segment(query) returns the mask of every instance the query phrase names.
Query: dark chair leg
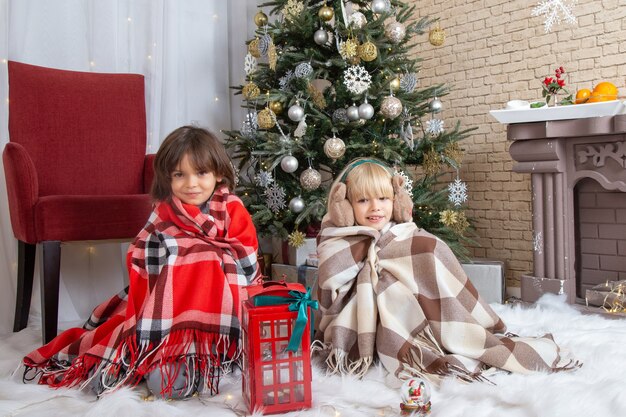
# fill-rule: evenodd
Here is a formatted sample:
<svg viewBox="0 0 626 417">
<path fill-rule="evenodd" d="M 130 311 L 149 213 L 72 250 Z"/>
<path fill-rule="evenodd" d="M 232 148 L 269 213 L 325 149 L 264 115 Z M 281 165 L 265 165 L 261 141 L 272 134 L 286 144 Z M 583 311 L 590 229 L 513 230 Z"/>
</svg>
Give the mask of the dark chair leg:
<svg viewBox="0 0 626 417">
<path fill-rule="evenodd" d="M 42 321 L 42 335 L 44 344 L 49 342 L 57 335 L 59 295 L 60 271 L 60 241 L 46 241 L 42 243 L 42 264 L 41 283 Z"/>
<path fill-rule="evenodd" d="M 18 240 L 18 254 L 17 277 L 17 289 L 16 302 L 13 331 L 17 332 L 27 327 L 31 301 L 33 282 L 35 260 L 36 248 L 36 244 L 29 244 L 22 241 Z"/>
</svg>

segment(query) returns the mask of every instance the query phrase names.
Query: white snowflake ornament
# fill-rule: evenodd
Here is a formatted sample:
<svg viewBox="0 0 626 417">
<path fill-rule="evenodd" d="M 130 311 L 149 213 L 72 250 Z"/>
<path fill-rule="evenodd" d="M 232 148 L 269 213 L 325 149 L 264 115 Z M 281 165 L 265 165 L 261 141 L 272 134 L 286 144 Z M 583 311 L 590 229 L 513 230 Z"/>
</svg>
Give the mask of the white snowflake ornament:
<svg viewBox="0 0 626 417">
<path fill-rule="evenodd" d="M 266 188 L 274 182 L 274 180 L 271 172 L 269 171 L 261 170 L 255 177 L 255 183 L 259 186 L 265 188 Z"/>
<path fill-rule="evenodd" d="M 559 25 L 562 20 L 570 24 L 576 24 L 577 20 L 573 12 L 573 8 L 577 1 L 578 0 L 541 0 L 536 7 L 532 10 L 531 15 L 534 16 L 545 15 L 544 25 L 544 29 L 546 33 L 550 32 L 555 24 Z"/>
<path fill-rule="evenodd" d="M 293 71 L 289 70 L 288 70 L 283 77 L 282 76 L 279 80 L 280 91 L 284 91 L 288 88 L 289 84 L 294 77 Z"/>
<path fill-rule="evenodd" d="M 245 72 L 248 76 L 255 72 L 257 68 L 257 61 L 255 57 L 250 53 L 247 53 L 246 57 L 245 55 L 244 70 Z"/>
<path fill-rule="evenodd" d="M 359 65 L 353 65 L 344 70 L 344 83 L 349 91 L 355 94 L 361 94 L 369 88 L 371 84 L 371 76 L 368 72 L 363 66 Z"/>
<path fill-rule="evenodd" d="M 433 135 L 437 135 L 444 132 L 444 121 L 439 119 L 433 118 L 435 119 L 428 120 L 426 123 L 426 130 L 429 134 Z"/>
<path fill-rule="evenodd" d="M 398 175 L 404 178 L 404 183 L 403 187 L 412 198 L 413 180 L 404 172 L 396 169 L 395 168 L 393 176 Z"/>
<path fill-rule="evenodd" d="M 468 196 L 467 195 L 467 185 L 458 178 L 453 182 L 448 185 L 448 193 L 449 191 L 448 200 L 456 206 L 460 206 L 467 201 Z"/>
<path fill-rule="evenodd" d="M 285 197 L 286 195 L 284 188 L 275 183 L 269 187 L 265 189 L 266 203 L 267 206 L 272 212 L 277 213 L 286 207 Z"/>
</svg>

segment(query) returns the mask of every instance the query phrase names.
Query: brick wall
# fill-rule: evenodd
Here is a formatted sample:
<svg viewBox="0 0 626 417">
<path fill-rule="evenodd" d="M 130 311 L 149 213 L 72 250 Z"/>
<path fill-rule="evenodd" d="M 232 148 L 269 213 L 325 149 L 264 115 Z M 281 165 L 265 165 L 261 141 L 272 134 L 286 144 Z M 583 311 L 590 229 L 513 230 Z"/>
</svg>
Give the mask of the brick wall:
<svg viewBox="0 0 626 417">
<path fill-rule="evenodd" d="M 565 67 L 567 87 L 575 93 L 578 88 L 591 88 L 601 80 L 611 81 L 626 95 L 626 32 L 626 4 L 621 0 L 587 0 L 576 5 L 573 11 L 579 22 L 573 26 L 563 24 L 554 27 L 551 33 L 544 33 L 544 16 L 531 16 L 531 11 L 540 1 L 480 0 L 415 0 L 415 17 L 427 16 L 436 17 L 447 34 L 444 46 L 434 47 L 429 43 L 426 34 L 416 40 L 415 56 L 425 59 L 419 76 L 421 87 L 444 82 L 453 88 L 452 93 L 442 99 L 444 110 L 441 115 L 449 128 L 459 119 L 464 127 L 478 127 L 462 144 L 466 151 L 461 175 L 469 187 L 468 213 L 475 221 L 479 246 L 472 248 L 473 256 L 493 258 L 506 262 L 507 286 L 519 286 L 519 276 L 532 270 L 531 188 L 529 175 L 513 173 L 505 128 L 489 115 L 489 110 L 502 109 L 507 101 L 514 99 L 535 100 L 541 98 L 540 79 L 552 73 L 557 66 Z"/>
<path fill-rule="evenodd" d="M 576 189 L 578 204 L 578 224 L 580 240 L 580 269 L 577 273 L 580 278 L 580 296 L 584 298 L 585 290 L 607 281 L 626 280 L 626 193 L 606 190 L 595 181 L 590 179 L 585 179 L 577 184 Z"/>
</svg>

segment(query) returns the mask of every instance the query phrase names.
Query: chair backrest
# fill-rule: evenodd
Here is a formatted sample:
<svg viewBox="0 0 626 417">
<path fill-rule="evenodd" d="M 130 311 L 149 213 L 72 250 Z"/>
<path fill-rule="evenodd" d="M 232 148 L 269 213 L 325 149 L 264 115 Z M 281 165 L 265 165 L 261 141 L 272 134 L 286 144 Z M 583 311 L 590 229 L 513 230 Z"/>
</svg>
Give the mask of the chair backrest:
<svg viewBox="0 0 626 417">
<path fill-rule="evenodd" d="M 117 74 L 82 72 L 54 69 L 9 61 L 8 66 L 9 94 L 9 141 L 18 143 L 25 147 L 32 159 L 38 174 L 39 196 L 54 195 L 119 195 L 143 193 L 143 172 L 147 141 L 144 87 L 144 76 L 137 74 Z"/>
</svg>

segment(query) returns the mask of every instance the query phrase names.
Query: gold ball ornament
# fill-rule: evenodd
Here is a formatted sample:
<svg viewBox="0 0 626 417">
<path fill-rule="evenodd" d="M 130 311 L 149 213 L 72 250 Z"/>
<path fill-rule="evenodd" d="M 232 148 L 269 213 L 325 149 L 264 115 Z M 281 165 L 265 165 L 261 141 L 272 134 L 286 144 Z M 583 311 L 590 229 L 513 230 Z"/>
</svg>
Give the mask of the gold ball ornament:
<svg viewBox="0 0 626 417">
<path fill-rule="evenodd" d="M 324 153 L 330 158 L 334 160 L 341 158 L 345 153 L 346 148 L 344 143 L 342 139 L 333 136 L 332 138 L 328 138 L 324 144 Z"/>
<path fill-rule="evenodd" d="M 268 21 L 268 17 L 267 16 L 264 12 L 260 11 L 259 10 L 254 17 L 254 21 L 257 26 L 260 27 L 267 25 Z"/>
<path fill-rule="evenodd" d="M 283 106 L 281 102 L 279 101 L 272 101 L 269 103 L 269 107 L 272 112 L 277 115 L 281 113 L 283 109 Z"/>
<path fill-rule="evenodd" d="M 248 45 L 248 51 L 252 56 L 256 58 L 260 58 L 261 54 L 259 50 L 259 39 L 255 37 Z"/>
<path fill-rule="evenodd" d="M 260 90 L 258 86 L 253 82 L 250 82 L 244 86 L 242 90 L 242 95 L 243 95 L 245 99 L 250 100 L 255 98 L 260 95 Z"/>
<path fill-rule="evenodd" d="M 381 105 L 380 112 L 385 118 L 394 119 L 400 115 L 402 111 L 403 107 L 401 101 L 397 98 L 393 96 L 388 96 L 383 99 Z"/>
<path fill-rule="evenodd" d="M 302 186 L 305 190 L 310 191 L 317 189 L 321 184 L 321 176 L 320 172 L 311 167 L 309 167 L 301 173 L 300 178 L 300 182 Z"/>
<path fill-rule="evenodd" d="M 401 85 L 401 81 L 399 77 L 394 77 L 390 82 L 390 87 L 393 92 L 397 92 L 400 89 Z"/>
<path fill-rule="evenodd" d="M 275 126 L 274 115 L 270 109 L 267 107 L 260 111 L 257 116 L 258 125 L 260 129 L 270 129 Z"/>
<path fill-rule="evenodd" d="M 434 46 L 440 46 L 444 44 L 445 40 L 445 31 L 438 26 L 435 28 L 430 30 L 429 35 L 429 42 Z"/>
<path fill-rule="evenodd" d="M 319 18 L 323 21 L 329 22 L 334 16 L 334 11 L 332 7 L 325 5 L 320 8 L 320 9 L 318 13 Z"/>
<path fill-rule="evenodd" d="M 367 62 L 373 61 L 377 57 L 378 51 L 376 45 L 373 43 L 368 41 L 358 46 L 357 51 L 358 56 L 362 59 Z"/>
</svg>

